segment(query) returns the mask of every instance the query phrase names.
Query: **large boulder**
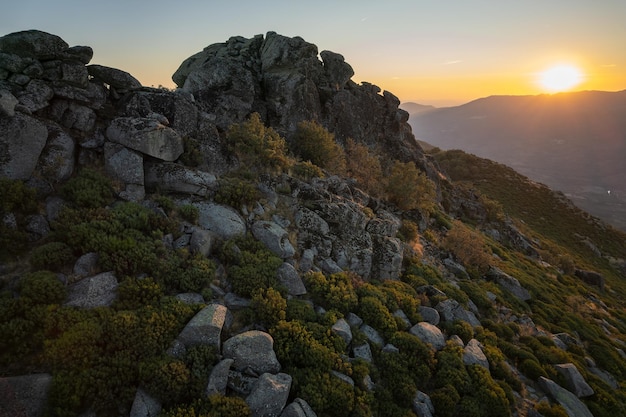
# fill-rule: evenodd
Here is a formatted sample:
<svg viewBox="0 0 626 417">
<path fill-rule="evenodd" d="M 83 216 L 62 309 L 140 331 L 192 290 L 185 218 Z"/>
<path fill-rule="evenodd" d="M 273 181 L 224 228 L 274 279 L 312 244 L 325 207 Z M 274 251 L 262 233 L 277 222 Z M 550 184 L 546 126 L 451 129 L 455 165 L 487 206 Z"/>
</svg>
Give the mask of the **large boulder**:
<svg viewBox="0 0 626 417">
<path fill-rule="evenodd" d="M 541 376 L 538 381 L 542 389 L 546 392 L 565 409 L 569 417 L 594 417 L 593 415 L 585 404 L 571 392 L 563 388 L 551 380 Z"/>
<path fill-rule="evenodd" d="M 234 359 L 233 368 L 240 371 L 249 368 L 258 374 L 267 373 L 277 374 L 281 368 L 280 364 L 273 349 L 273 338 L 267 333 L 255 330 L 251 330 L 234 336 L 225 341 L 223 345 L 223 357 Z"/>
<path fill-rule="evenodd" d="M 246 230 L 246 222 L 232 207 L 217 204 L 210 202 L 197 202 L 192 204 L 198 208 L 199 213 L 198 220 L 198 225 L 204 229 L 213 232 L 222 239 L 227 240 L 245 234 Z"/>
<path fill-rule="evenodd" d="M 403 258 L 403 247 L 400 240 L 393 237 L 375 235 L 372 237 L 373 243 L 371 276 L 380 279 L 398 279 L 400 275 Z"/>
<path fill-rule="evenodd" d="M 36 167 L 41 153 L 45 146 L 48 135 L 48 131 L 45 125 L 38 120 L 30 116 L 17 112 L 13 118 L 0 118 L 0 175 L 10 179 L 23 180 L 29 179 Z"/>
<path fill-rule="evenodd" d="M 204 393 L 208 396 L 214 394 L 218 394 L 225 395 L 228 382 L 229 373 L 230 369 L 234 362 L 234 359 L 230 358 L 226 358 L 228 359 L 223 359 L 213 367 L 210 374 L 207 386 Z"/>
<path fill-rule="evenodd" d="M 463 357 L 463 361 L 465 365 L 472 365 L 477 364 L 484 367 L 489 371 L 489 363 L 487 358 L 482 349 L 481 343 L 475 339 L 471 339 L 467 344 L 464 349 Z"/>
<path fill-rule="evenodd" d="M 564 378 L 567 384 L 567 388 L 579 398 L 586 397 L 593 395 L 594 391 L 584 378 L 577 368 L 573 363 L 567 363 L 561 364 L 554 365 L 557 370 Z"/>
<path fill-rule="evenodd" d="M 418 391 L 415 396 L 413 400 L 412 407 L 413 411 L 417 414 L 418 417 L 433 417 L 435 414 L 435 409 L 429 396 L 421 391 Z"/>
<path fill-rule="evenodd" d="M 252 413 L 252 417 L 278 417 L 286 405 L 291 387 L 292 382 L 292 378 L 289 374 L 281 373 L 274 375 L 265 373 L 261 375 L 253 386 L 251 391 L 245 400 L 249 407 Z"/>
<path fill-rule="evenodd" d="M 162 163 L 154 163 L 146 164 L 145 169 L 145 183 L 147 187 L 168 192 L 191 194 L 202 196 L 206 196 L 217 187 L 216 177 L 212 174 L 196 170 L 175 163 L 167 162 Z"/>
<path fill-rule="evenodd" d="M 252 226 L 251 230 L 255 238 L 262 242 L 266 247 L 276 255 L 284 259 L 291 258 L 295 254 L 295 250 L 290 241 L 288 232 L 276 223 L 269 221 L 257 221 Z"/>
<path fill-rule="evenodd" d="M 87 308 L 106 307 L 111 306 L 117 295 L 118 282 L 113 272 L 105 272 L 97 275 L 85 278 L 69 286 L 66 305 Z"/>
<path fill-rule="evenodd" d="M 221 339 L 221 333 L 226 320 L 227 310 L 225 306 L 218 304 L 210 304 L 200 311 L 190 320 L 182 331 L 177 337 L 176 341 L 186 347 L 197 345 L 207 345 L 215 347 L 219 352 Z"/>
<path fill-rule="evenodd" d="M 47 128 L 48 130 L 48 138 L 47 143 L 40 156 L 38 164 L 38 172 L 42 175 L 50 182 L 58 183 L 69 179 L 74 170 L 75 160 L 75 146 L 74 139 L 66 132 L 58 126 L 54 124 L 49 124 Z"/>
<path fill-rule="evenodd" d="M 13 117 L 15 114 L 15 108 L 18 103 L 18 99 L 10 92 L 4 89 L 0 89 L 0 118 L 7 117 Z"/>
<path fill-rule="evenodd" d="M 89 74 L 96 79 L 105 83 L 118 90 L 131 90 L 138 89 L 142 87 L 141 83 L 135 78 L 127 72 L 117 69 L 100 65 L 89 65 L 87 68 Z"/>
<path fill-rule="evenodd" d="M 147 118 L 120 117 L 113 120 L 107 129 L 106 134 L 109 140 L 161 160 L 168 161 L 174 161 L 182 154 L 184 150 L 182 137 L 177 132 L 153 119 Z"/>
<path fill-rule="evenodd" d="M 0 415 L 5 416 L 39 417 L 43 415 L 46 408 L 48 396 L 48 392 L 52 382 L 52 376 L 48 374 L 32 374 L 32 375 L 9 377 L 0 377 Z"/>
<path fill-rule="evenodd" d="M 497 268 L 492 266 L 486 276 L 494 280 L 503 288 L 508 291 L 516 297 L 522 301 L 527 301 L 531 299 L 530 293 L 524 288 L 521 285 L 517 279 L 507 274 L 501 270 Z"/>
<path fill-rule="evenodd" d="M 7 53 L 11 53 L 23 57 L 27 57 L 42 60 L 47 60 L 57 58 L 63 56 L 63 52 L 68 49 L 69 45 L 62 39 L 58 36 L 37 30 L 27 30 L 25 31 L 15 32 L 4 36 L 0 38 L 0 51 Z"/>
<path fill-rule="evenodd" d="M 435 308 L 439 313 L 441 319 L 448 322 L 452 322 L 456 320 L 461 320 L 467 322 L 474 327 L 482 325 L 476 317 L 474 313 L 466 309 L 455 300 L 451 299 L 446 299 L 438 303 Z"/>
<path fill-rule="evenodd" d="M 104 151 L 105 171 L 111 178 L 121 183 L 123 188 L 120 193 L 120 197 L 128 201 L 141 201 L 145 196 L 144 175 L 143 156 L 139 153 L 119 144 L 108 142 L 104 144 Z"/>
<path fill-rule="evenodd" d="M 280 415 L 280 417 L 317 417 L 317 415 L 309 405 L 306 401 L 300 398 L 295 398 L 293 402 L 286 406 L 283 411 Z"/>
<path fill-rule="evenodd" d="M 130 411 L 129 417 L 158 417 L 162 409 L 162 405 L 157 399 L 148 394 L 144 389 L 140 388 L 137 391 L 137 392 Z"/>
<path fill-rule="evenodd" d="M 293 265 L 285 262 L 278 268 L 277 274 L 278 280 L 282 286 L 283 286 L 287 289 L 287 293 L 292 296 L 299 296 L 308 293 L 300 275 L 296 270 Z"/>
<path fill-rule="evenodd" d="M 443 334 L 439 328 L 429 323 L 425 322 L 420 322 L 412 327 L 409 331 L 412 335 L 416 336 L 422 341 L 427 344 L 429 344 L 436 350 L 441 350 L 445 345 L 445 338 Z"/>
</svg>

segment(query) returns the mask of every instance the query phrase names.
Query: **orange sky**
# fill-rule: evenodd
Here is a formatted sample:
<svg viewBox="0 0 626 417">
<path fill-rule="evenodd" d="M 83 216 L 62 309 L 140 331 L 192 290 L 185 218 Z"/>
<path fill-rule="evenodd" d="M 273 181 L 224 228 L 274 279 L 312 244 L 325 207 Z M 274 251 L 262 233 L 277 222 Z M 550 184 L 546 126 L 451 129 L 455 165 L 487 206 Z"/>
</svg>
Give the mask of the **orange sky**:
<svg viewBox="0 0 626 417">
<path fill-rule="evenodd" d="M 199 0 L 151 0 L 92 2 L 73 0 L 22 0 L 4 5 L 0 18 L 1 35 L 25 29 L 38 29 L 59 35 L 71 45 L 90 45 L 95 53 L 92 62 L 128 71 L 145 85 L 174 87 L 171 76 L 183 60 L 211 44 L 225 41 L 232 36 L 250 37 L 272 31 L 288 36 L 299 36 L 317 45 L 320 51 L 326 49 L 342 54 L 355 71 L 354 82 L 367 81 L 393 93 L 402 100 L 435 105 L 454 105 L 490 95 L 513 94 L 537 94 L 545 92 L 537 82 L 538 74 L 556 64 L 568 63 L 580 67 L 587 77 L 575 90 L 596 90 L 616 91 L 626 89 L 626 53 L 624 49 L 626 37 L 626 0 L 530 0 L 520 1 L 498 0 L 450 0 L 438 2 L 430 0 L 356 0 L 301 2 L 286 0 L 211 2 Z"/>
</svg>

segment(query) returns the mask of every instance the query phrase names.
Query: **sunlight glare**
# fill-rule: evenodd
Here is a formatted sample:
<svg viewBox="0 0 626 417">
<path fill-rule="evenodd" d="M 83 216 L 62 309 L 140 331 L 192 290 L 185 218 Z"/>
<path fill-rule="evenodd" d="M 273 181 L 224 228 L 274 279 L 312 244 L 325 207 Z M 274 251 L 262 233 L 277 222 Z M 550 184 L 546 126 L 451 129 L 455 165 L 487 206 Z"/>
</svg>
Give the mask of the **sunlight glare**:
<svg viewBox="0 0 626 417">
<path fill-rule="evenodd" d="M 548 69 L 539 74 L 539 82 L 544 89 L 550 92 L 554 92 L 567 91 L 580 84 L 583 80 L 583 74 L 580 69 L 571 65 L 558 65 L 560 66 L 555 66 Z"/>
</svg>

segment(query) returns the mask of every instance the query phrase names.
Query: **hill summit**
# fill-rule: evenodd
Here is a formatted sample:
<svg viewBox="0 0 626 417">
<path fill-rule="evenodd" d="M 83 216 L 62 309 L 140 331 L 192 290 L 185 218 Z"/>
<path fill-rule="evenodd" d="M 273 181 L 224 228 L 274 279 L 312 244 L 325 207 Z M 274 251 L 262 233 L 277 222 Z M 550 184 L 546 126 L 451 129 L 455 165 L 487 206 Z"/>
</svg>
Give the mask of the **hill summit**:
<svg viewBox="0 0 626 417">
<path fill-rule="evenodd" d="M 0 37 L 0 390 L 2 415 L 260 416 L 606 416 L 626 413 L 626 343 L 624 235 L 571 205 L 566 198 L 497 164 L 458 152 L 426 154 L 416 141 L 397 97 L 372 84 L 352 82 L 353 70 L 341 55 L 275 32 L 213 44 L 184 61 L 173 76 L 177 90 L 146 88 L 124 70 L 89 63 L 94 52 L 87 46 L 70 46 L 57 36 L 32 29 Z"/>
</svg>

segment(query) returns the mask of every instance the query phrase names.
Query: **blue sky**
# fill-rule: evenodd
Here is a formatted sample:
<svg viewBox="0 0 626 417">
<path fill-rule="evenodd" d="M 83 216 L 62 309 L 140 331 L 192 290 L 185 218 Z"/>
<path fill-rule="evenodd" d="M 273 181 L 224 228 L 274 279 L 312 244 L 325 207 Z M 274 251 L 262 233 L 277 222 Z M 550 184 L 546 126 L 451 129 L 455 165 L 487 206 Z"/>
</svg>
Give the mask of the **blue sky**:
<svg viewBox="0 0 626 417">
<path fill-rule="evenodd" d="M 238 35 L 250 37 L 272 31 L 288 36 L 300 36 L 322 49 L 328 49 L 342 54 L 355 70 L 354 82 L 368 81 L 392 92 L 405 101 L 440 104 L 456 104 L 492 94 L 536 94 L 542 92 L 534 80 L 539 72 L 558 63 L 570 63 L 583 69 L 587 77 L 579 89 L 620 90 L 626 88 L 626 25 L 622 22 L 626 15 L 626 0 L 525 0 L 462 0 L 319 1 L 309 2 L 268 0 L 264 1 L 132 0 L 89 1 L 65 0 L 22 0 L 4 3 L 0 17 L 0 34 L 29 29 L 39 29 L 58 35 L 71 45 L 90 45 L 96 54 L 91 62 L 127 70 L 145 85 L 164 85 L 172 88 L 171 75 L 184 59 L 210 45 Z"/>
</svg>

